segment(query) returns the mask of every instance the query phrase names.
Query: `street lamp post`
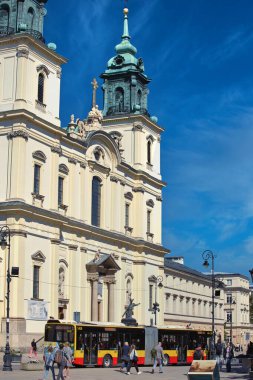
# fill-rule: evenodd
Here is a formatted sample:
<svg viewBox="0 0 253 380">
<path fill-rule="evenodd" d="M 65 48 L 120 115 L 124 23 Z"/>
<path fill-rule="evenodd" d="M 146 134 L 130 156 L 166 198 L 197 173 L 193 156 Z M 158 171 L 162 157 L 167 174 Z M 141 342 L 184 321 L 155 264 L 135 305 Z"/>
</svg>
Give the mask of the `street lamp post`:
<svg viewBox="0 0 253 380">
<path fill-rule="evenodd" d="M 10 267 L 10 230 L 8 226 L 2 226 L 0 229 L 0 244 L 2 249 L 8 248 L 7 274 L 7 291 L 6 298 L 7 302 L 6 311 L 6 344 L 5 348 L 4 357 L 3 371 L 12 371 L 12 366 L 11 364 L 12 360 L 10 350 L 9 336 L 10 312 L 10 284 L 11 280 Z"/>
<path fill-rule="evenodd" d="M 211 271 L 212 291 L 212 313 L 211 311 L 212 317 L 212 331 L 211 350 L 211 359 L 215 358 L 215 340 L 216 336 L 215 331 L 215 312 L 214 314 L 215 309 L 215 305 L 214 301 L 215 295 L 215 284 L 214 265 L 214 260 L 216 256 L 215 256 L 211 250 L 206 250 L 202 253 L 202 257 L 204 261 L 203 264 L 204 267 L 209 267 L 209 260 L 211 260 Z"/>
<path fill-rule="evenodd" d="M 155 317 L 155 326 L 157 323 L 157 312 L 160 312 L 159 303 L 157 301 L 157 289 L 159 286 L 160 290 L 163 286 L 162 281 L 163 283 L 163 277 L 161 276 L 152 276 L 152 279 L 155 283 L 155 301 L 151 310 Z"/>
<path fill-rule="evenodd" d="M 232 311 L 233 313 L 232 305 L 235 305 L 236 303 L 235 299 L 231 296 L 229 297 L 230 313 L 230 340 L 231 344 L 233 339 L 231 338 L 233 337 L 232 334 L 232 322 L 233 324 Z"/>
</svg>

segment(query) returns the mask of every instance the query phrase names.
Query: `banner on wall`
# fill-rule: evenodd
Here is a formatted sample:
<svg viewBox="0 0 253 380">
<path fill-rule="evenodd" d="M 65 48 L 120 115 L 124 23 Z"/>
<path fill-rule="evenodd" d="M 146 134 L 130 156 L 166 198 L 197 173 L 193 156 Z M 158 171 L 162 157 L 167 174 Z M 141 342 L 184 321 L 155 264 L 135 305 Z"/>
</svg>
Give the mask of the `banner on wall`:
<svg viewBox="0 0 253 380">
<path fill-rule="evenodd" d="M 32 300 L 28 300 L 28 310 L 27 317 L 28 319 L 37 320 L 47 320 L 48 318 L 48 305 L 47 307 L 48 302 L 42 301 Z"/>
</svg>

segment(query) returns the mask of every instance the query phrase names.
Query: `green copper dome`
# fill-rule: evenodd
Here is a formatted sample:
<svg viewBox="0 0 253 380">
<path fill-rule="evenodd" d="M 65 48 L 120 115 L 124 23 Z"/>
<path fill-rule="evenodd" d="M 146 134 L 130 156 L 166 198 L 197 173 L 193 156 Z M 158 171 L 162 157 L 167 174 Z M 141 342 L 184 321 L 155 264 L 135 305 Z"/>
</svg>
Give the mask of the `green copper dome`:
<svg viewBox="0 0 253 380">
<path fill-rule="evenodd" d="M 103 88 L 104 94 L 104 108 L 103 112 L 106 117 L 106 115 L 127 114 L 131 113 L 140 114 L 148 114 L 147 107 L 147 96 L 149 91 L 147 85 L 150 81 L 144 73 L 144 66 L 142 58 L 136 58 L 137 50 L 130 42 L 130 37 L 128 27 L 128 9 L 124 8 L 124 21 L 123 34 L 121 38 L 121 41 L 115 48 L 117 54 L 108 61 L 106 70 L 101 76 L 104 80 Z"/>
</svg>

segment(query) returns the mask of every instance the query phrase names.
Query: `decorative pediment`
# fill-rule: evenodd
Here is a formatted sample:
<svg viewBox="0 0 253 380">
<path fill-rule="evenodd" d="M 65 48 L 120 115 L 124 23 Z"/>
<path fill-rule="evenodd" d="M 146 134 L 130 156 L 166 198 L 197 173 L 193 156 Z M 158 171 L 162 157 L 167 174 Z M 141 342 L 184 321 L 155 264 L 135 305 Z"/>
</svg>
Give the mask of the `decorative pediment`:
<svg viewBox="0 0 253 380">
<path fill-rule="evenodd" d="M 68 167 L 64 164 L 60 164 L 59 167 L 59 172 L 64 173 L 62 174 L 68 175 L 69 171 Z"/>
<path fill-rule="evenodd" d="M 43 64 L 38 66 L 37 67 L 37 72 L 42 72 L 46 74 L 48 76 L 50 73 L 49 69 L 44 65 Z"/>
<path fill-rule="evenodd" d="M 119 266 L 116 262 L 113 256 L 108 254 L 101 254 L 99 250 L 95 255 L 94 259 L 88 263 L 86 265 L 87 272 L 92 273 L 112 274 L 116 272 L 121 269 Z"/>
<path fill-rule="evenodd" d="M 151 199 L 149 199 L 146 203 L 146 205 L 152 208 L 154 207 L 154 201 Z"/>
<path fill-rule="evenodd" d="M 133 197 L 133 194 L 130 192 L 126 192 L 124 195 L 125 198 L 132 201 Z"/>
<path fill-rule="evenodd" d="M 45 163 L 47 158 L 46 159 L 46 155 L 41 151 L 35 151 L 32 155 L 33 158 L 43 162 Z"/>
<path fill-rule="evenodd" d="M 36 261 L 41 263 L 42 262 L 44 263 L 46 261 L 46 257 L 45 256 L 41 251 L 38 251 L 31 256 L 31 257 L 33 261 Z"/>
<path fill-rule="evenodd" d="M 153 136 L 152 135 L 148 135 L 146 139 L 149 141 L 154 142 L 155 140 Z"/>
</svg>

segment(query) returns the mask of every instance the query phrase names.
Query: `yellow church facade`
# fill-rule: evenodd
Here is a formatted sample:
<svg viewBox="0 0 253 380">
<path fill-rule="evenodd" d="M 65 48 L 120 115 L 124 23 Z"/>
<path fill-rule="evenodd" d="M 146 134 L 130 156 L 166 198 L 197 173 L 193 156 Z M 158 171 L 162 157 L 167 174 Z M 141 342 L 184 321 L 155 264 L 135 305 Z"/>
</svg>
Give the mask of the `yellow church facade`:
<svg viewBox="0 0 253 380">
<path fill-rule="evenodd" d="M 100 111 L 96 104 L 97 82 L 93 81 L 93 106 L 86 119 L 81 120 L 72 115 L 67 129 L 61 128 L 59 116 L 61 69 L 66 60 L 43 42 L 29 33 L 3 34 L 0 39 L 0 174 L 0 224 L 9 226 L 11 232 L 10 247 L 10 265 L 19 268 L 19 277 L 12 277 L 10 297 L 10 346 L 29 346 L 32 337 L 43 336 L 46 320 L 51 318 L 81 321 L 95 321 L 119 323 L 131 297 L 139 306 L 135 308 L 134 316 L 139 324 L 151 325 L 154 321 L 150 306 L 155 300 L 154 278 L 164 275 L 164 255 L 170 251 L 162 246 L 161 226 L 162 214 L 162 190 L 165 185 L 160 174 L 160 149 L 162 129 L 147 111 L 147 80 L 141 61 L 136 59 L 133 47 L 129 41 L 126 11 L 124 17 L 124 33 L 116 55 L 103 75 L 105 104 L 104 110 Z M 7 248 L 0 250 L 0 319 L 1 323 L 0 346 L 5 345 Z M 163 289 L 156 289 L 160 311 L 157 315 L 157 324 L 163 325 Z M 126 80 L 122 85 L 120 71 Z M 129 54 L 136 60 L 127 61 Z"/>
</svg>

